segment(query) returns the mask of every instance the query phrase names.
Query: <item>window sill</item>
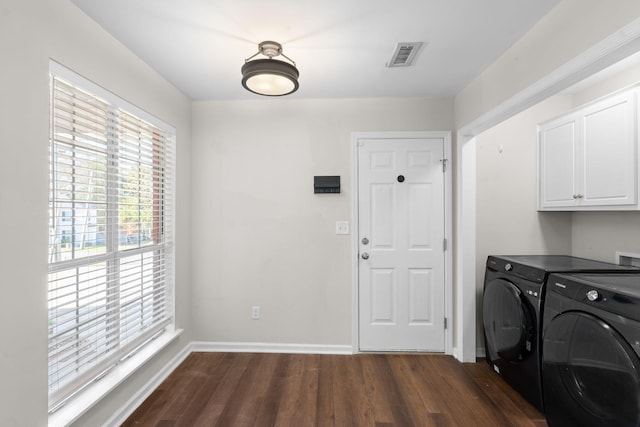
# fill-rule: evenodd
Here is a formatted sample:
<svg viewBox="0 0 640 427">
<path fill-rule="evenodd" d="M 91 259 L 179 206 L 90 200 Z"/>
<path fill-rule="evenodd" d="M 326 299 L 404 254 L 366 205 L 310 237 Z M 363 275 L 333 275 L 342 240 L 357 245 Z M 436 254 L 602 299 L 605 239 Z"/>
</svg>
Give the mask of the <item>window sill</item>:
<svg viewBox="0 0 640 427">
<path fill-rule="evenodd" d="M 142 366 L 161 351 L 168 345 L 180 336 L 183 330 L 179 329 L 165 332 L 140 350 L 134 355 L 117 366 L 100 380 L 85 389 L 72 398 L 63 406 L 53 413 L 49 415 L 48 422 L 49 426 L 67 426 L 75 421 L 95 405 L 103 398 L 139 369 Z"/>
</svg>

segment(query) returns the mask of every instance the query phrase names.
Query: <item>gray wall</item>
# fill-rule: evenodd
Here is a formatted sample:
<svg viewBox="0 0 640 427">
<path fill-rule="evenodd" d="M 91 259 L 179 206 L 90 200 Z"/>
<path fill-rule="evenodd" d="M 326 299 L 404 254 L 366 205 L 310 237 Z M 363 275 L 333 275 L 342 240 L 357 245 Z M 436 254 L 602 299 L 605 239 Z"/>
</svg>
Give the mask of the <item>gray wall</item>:
<svg viewBox="0 0 640 427">
<path fill-rule="evenodd" d="M 571 98 L 566 96 L 549 99 L 521 113 L 485 132 L 477 137 L 477 205 L 476 276 L 478 343 L 482 347 L 482 294 L 485 264 L 488 255 L 551 254 L 571 254 L 571 215 L 564 212 L 537 212 L 537 151 L 536 147 L 537 133 L 537 123 L 571 108 Z"/>
<path fill-rule="evenodd" d="M 86 426 L 101 424 L 169 360 L 191 340 L 189 311 L 190 251 L 189 209 L 190 205 L 190 101 L 81 12 L 67 0 L 4 0 L 0 7 L 0 51 L 3 57 L 0 73 L 0 177 L 2 184 L 0 191 L 0 286 L 3 292 L 0 307 L 0 426 L 47 426 L 47 253 L 49 86 L 48 73 L 50 57 L 176 127 L 178 143 L 177 186 L 177 260 L 176 273 L 177 325 L 187 332 L 166 351 L 127 381 L 77 424 Z"/>
<path fill-rule="evenodd" d="M 193 314 L 196 337 L 203 341 L 352 345 L 352 289 L 351 236 L 335 235 L 335 221 L 351 219 L 351 131 L 446 130 L 453 127 L 452 99 L 411 99 L 311 100 L 263 99 L 252 101 L 195 102 L 193 108 Z M 313 175 L 341 175 L 342 193 L 337 195 L 314 195 L 313 190 Z M 250 320 L 251 305 L 261 306 L 261 320 Z"/>
</svg>

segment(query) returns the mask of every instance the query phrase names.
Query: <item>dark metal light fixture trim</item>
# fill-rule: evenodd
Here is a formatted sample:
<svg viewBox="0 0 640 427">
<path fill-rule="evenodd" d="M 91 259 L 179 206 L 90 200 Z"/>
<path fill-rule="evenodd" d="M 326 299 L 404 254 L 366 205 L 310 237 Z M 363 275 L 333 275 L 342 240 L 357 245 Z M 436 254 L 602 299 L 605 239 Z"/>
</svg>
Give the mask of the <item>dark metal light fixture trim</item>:
<svg viewBox="0 0 640 427">
<path fill-rule="evenodd" d="M 255 54 L 245 60 L 245 64 L 241 67 L 242 77 L 242 83 L 243 87 L 251 92 L 261 95 L 268 96 L 280 96 L 287 95 L 294 92 L 298 89 L 299 85 L 298 81 L 299 73 L 295 65 L 295 62 L 282 53 L 282 47 L 279 43 L 271 41 L 265 41 L 259 44 L 259 51 Z M 273 59 L 273 57 L 281 55 L 292 63 Z M 265 59 L 250 60 L 260 54 L 269 57 Z"/>
</svg>

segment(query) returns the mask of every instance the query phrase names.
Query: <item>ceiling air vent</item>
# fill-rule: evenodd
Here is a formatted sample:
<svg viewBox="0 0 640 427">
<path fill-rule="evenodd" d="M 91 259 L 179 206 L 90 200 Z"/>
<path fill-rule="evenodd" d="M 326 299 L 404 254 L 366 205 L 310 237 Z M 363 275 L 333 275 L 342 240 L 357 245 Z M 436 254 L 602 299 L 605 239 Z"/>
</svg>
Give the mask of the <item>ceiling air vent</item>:
<svg viewBox="0 0 640 427">
<path fill-rule="evenodd" d="M 411 66 L 418 52 L 423 44 L 422 42 L 403 42 L 397 44 L 392 56 L 390 60 L 387 64 L 387 67 L 398 67 Z"/>
</svg>

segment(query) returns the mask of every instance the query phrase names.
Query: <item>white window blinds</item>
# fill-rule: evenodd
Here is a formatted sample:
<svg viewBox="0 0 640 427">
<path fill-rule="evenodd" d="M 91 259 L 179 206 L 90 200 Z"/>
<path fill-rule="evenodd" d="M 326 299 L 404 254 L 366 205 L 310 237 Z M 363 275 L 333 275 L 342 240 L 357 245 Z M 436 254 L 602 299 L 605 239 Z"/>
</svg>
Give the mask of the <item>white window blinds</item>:
<svg viewBox="0 0 640 427">
<path fill-rule="evenodd" d="M 48 382 L 50 410 L 106 372 L 173 322 L 173 254 L 174 168 L 175 131 L 167 126 L 163 128 L 138 117 L 144 114 L 112 94 L 105 98 L 85 90 L 93 84 L 72 83 L 52 71 L 51 87 L 48 316 L 49 346 Z"/>
</svg>

